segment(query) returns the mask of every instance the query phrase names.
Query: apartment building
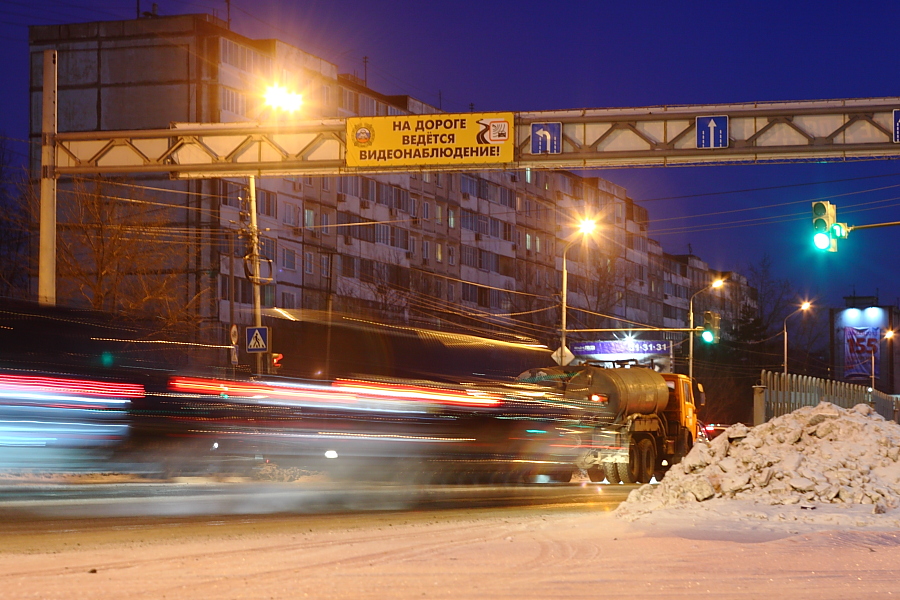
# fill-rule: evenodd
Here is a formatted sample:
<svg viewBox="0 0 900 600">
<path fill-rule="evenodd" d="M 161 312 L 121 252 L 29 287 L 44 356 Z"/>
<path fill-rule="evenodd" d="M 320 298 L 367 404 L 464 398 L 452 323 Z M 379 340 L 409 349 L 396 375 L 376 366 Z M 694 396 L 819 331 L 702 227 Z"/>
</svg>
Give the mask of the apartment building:
<svg viewBox="0 0 900 600">
<path fill-rule="evenodd" d="M 660 243 L 648 238 L 649 213 L 628 197 L 625 189 L 605 180 L 567 172 L 522 170 L 515 172 L 397 172 L 385 175 L 297 176 L 260 178 L 256 190 L 263 273 L 271 281 L 262 287 L 262 306 L 297 319 L 321 310 L 389 323 L 471 333 L 506 339 L 531 339 L 551 346 L 559 331 L 562 252 L 575 239 L 567 254 L 569 329 L 687 326 L 689 297 L 718 276 L 698 256 L 667 254 Z M 269 118 L 260 102 L 264 84 L 275 80 L 300 91 L 308 118 L 438 113 L 436 108 L 410 97 L 385 95 L 369 89 L 359 77 L 339 73 L 336 65 L 278 40 L 255 40 L 237 34 L 212 15 L 198 14 L 30 28 L 32 107 L 40 107 L 42 50 L 59 51 L 59 131 L 166 128 L 172 123 L 252 122 Z M 178 276 L 177 305 L 189 312 L 197 340 L 225 344 L 231 323 L 251 324 L 252 287 L 245 270 L 248 180 L 237 178 L 184 180 L 135 177 L 119 181 L 125 195 L 138 193 L 161 211 L 173 235 L 168 239 L 166 272 Z M 733 286 L 698 296 L 694 311 L 721 310 L 725 335 L 754 300 L 745 279 L 731 272 Z M 578 219 L 597 218 L 599 232 L 586 241 L 575 240 Z M 62 284 L 60 302 L 75 304 L 89 300 Z M 40 114 L 33 111 L 31 137 L 39 141 Z M 35 174 L 39 168 L 39 144 L 35 144 L 31 164 Z M 572 339 L 592 339 L 601 334 L 572 332 Z M 681 342 L 685 334 L 670 332 L 665 336 Z"/>
</svg>

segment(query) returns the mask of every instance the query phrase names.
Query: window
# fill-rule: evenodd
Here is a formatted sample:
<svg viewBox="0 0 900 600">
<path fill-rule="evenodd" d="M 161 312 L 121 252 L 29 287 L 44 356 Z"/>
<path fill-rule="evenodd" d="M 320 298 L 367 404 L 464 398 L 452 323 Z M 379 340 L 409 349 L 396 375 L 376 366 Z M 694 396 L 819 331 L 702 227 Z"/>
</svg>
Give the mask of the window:
<svg viewBox="0 0 900 600">
<path fill-rule="evenodd" d="M 450 229 L 454 229 L 456 224 L 456 213 L 455 209 L 448 208 L 448 226 Z"/>
<path fill-rule="evenodd" d="M 442 187 L 442 178 L 440 173 L 435 173 L 434 178 L 436 187 Z"/>
<path fill-rule="evenodd" d="M 422 258 L 427 261 L 430 257 L 431 252 L 430 251 L 430 241 L 426 240 L 422 240 Z"/>
<path fill-rule="evenodd" d="M 282 265 L 286 270 L 290 270 L 292 271 L 296 269 L 296 252 L 292 249 L 286 248 L 282 248 Z"/>
<path fill-rule="evenodd" d="M 436 204 L 435 207 L 435 223 L 439 225 L 443 223 L 443 206 Z"/>
<path fill-rule="evenodd" d="M 461 265 L 477 268 L 478 266 L 478 254 L 477 249 L 471 246 L 463 245 L 461 248 Z"/>
<path fill-rule="evenodd" d="M 430 219 L 430 203 L 428 202 L 423 202 L 422 207 L 422 217 L 425 221 Z"/>
<path fill-rule="evenodd" d="M 467 194 L 472 197 L 476 197 L 478 193 L 478 180 L 472 176 L 466 175 L 461 175 L 460 180 L 460 193 Z"/>
<path fill-rule="evenodd" d="M 292 226 L 296 226 L 296 223 L 298 207 L 296 205 L 288 203 L 284 203 L 282 210 L 282 222 L 286 225 Z"/>
<path fill-rule="evenodd" d="M 281 304 L 282 308 L 287 309 L 292 309 L 296 308 L 296 297 L 294 293 L 288 292 L 282 292 L 282 300 Z"/>
<path fill-rule="evenodd" d="M 375 242 L 380 244 L 390 245 L 390 226 L 385 224 L 379 223 L 375 225 Z"/>
<path fill-rule="evenodd" d="M 275 302 L 276 292 L 274 284 L 269 284 L 267 285 L 261 286 L 261 306 L 268 308 L 275 308 Z"/>
<path fill-rule="evenodd" d="M 532 236 L 529 232 L 525 234 L 526 240 L 526 250 L 531 250 L 532 248 Z"/>
<path fill-rule="evenodd" d="M 323 278 L 330 278 L 331 274 L 330 269 L 330 260 L 328 255 L 321 255 L 320 258 L 320 265 L 321 273 Z"/>
<path fill-rule="evenodd" d="M 360 180 L 359 176 L 341 176 L 338 181 L 338 191 L 347 195 L 356 196 L 360 196 Z"/>
<path fill-rule="evenodd" d="M 314 274 L 314 265 L 313 263 L 314 257 L 312 252 L 305 252 L 305 274 Z"/>
<path fill-rule="evenodd" d="M 325 191 L 330 191 L 331 187 L 331 178 L 326 176 L 322 178 L 322 190 Z"/>
<path fill-rule="evenodd" d="M 276 195 L 274 192 L 263 190 L 257 190 L 257 213 L 261 215 L 272 216 L 272 217 L 276 216 Z"/>
<path fill-rule="evenodd" d="M 228 181 L 223 181 L 222 198 L 223 204 L 241 209 L 242 202 L 245 197 L 245 189 L 243 185 Z"/>
<path fill-rule="evenodd" d="M 275 240 L 270 238 L 260 237 L 259 242 L 260 247 L 259 250 L 260 255 L 265 258 L 274 261 L 275 259 Z"/>
<path fill-rule="evenodd" d="M 448 262 L 451 266 L 456 264 L 455 248 L 454 246 L 449 246 L 448 244 L 447 251 L 448 258 Z"/>
<path fill-rule="evenodd" d="M 448 283 L 447 296 L 447 300 L 451 302 L 455 301 L 455 284 L 453 283 Z"/>
<path fill-rule="evenodd" d="M 443 262 L 443 247 L 442 243 L 438 242 L 435 246 L 435 258 L 436 262 L 441 263 Z"/>
</svg>

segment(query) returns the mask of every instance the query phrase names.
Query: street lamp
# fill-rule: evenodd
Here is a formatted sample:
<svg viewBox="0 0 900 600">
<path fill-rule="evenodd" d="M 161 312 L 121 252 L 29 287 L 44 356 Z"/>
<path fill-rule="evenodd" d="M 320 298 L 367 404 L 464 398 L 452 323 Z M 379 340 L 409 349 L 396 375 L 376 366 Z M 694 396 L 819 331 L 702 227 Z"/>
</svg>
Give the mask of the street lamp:
<svg viewBox="0 0 900 600">
<path fill-rule="evenodd" d="M 261 304 L 261 286 L 263 282 L 260 269 L 260 258 L 259 229 L 257 219 L 256 177 L 250 174 L 248 178 L 249 198 L 249 213 L 250 223 L 249 227 L 250 249 L 249 257 L 250 267 L 250 281 L 252 285 L 252 306 L 254 327 L 262 327 Z M 265 105 L 275 110 L 292 113 L 300 108 L 302 103 L 301 96 L 277 85 L 271 85 L 264 94 Z M 256 357 L 256 375 L 263 374 L 262 362 L 263 356 L 258 353 Z"/>
<path fill-rule="evenodd" d="M 578 231 L 583 235 L 579 238 L 577 237 L 567 243 L 562 254 L 562 279 L 561 302 L 561 328 L 559 356 L 559 364 L 564 366 L 565 362 L 567 324 L 567 281 L 568 277 L 567 268 L 567 253 L 576 241 L 583 240 L 595 230 L 596 224 L 595 220 L 585 219 L 579 223 Z"/>
<path fill-rule="evenodd" d="M 723 279 L 716 279 L 709 285 L 696 292 L 690 297 L 689 304 L 689 327 L 690 331 L 689 336 L 689 378 L 693 379 L 693 358 L 694 338 L 695 334 L 694 329 L 694 319 L 693 302 L 695 297 L 701 293 L 711 289 L 717 289 L 723 286 L 726 281 Z"/>
<path fill-rule="evenodd" d="M 783 327 L 784 349 L 784 356 L 783 361 L 784 375 L 788 375 L 788 337 L 786 325 L 789 318 L 799 312 L 809 310 L 811 307 L 811 303 L 807 301 L 801 304 L 800 308 L 789 314 L 784 320 Z"/>
<path fill-rule="evenodd" d="M 875 390 L 876 385 L 875 376 L 875 349 L 874 346 L 871 350 L 871 389 Z M 894 336 L 894 330 L 887 330 L 884 335 L 884 340 L 891 340 Z"/>
</svg>

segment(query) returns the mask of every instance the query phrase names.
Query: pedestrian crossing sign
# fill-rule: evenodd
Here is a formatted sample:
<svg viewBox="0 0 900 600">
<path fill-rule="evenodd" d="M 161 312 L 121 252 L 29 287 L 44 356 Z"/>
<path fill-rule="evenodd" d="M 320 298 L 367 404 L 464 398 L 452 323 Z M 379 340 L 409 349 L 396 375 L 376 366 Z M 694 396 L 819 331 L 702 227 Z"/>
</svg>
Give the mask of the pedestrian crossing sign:
<svg viewBox="0 0 900 600">
<path fill-rule="evenodd" d="M 246 327 L 246 351 L 249 353 L 264 353 L 268 351 L 268 338 L 269 328 L 264 326 L 260 327 Z"/>
</svg>

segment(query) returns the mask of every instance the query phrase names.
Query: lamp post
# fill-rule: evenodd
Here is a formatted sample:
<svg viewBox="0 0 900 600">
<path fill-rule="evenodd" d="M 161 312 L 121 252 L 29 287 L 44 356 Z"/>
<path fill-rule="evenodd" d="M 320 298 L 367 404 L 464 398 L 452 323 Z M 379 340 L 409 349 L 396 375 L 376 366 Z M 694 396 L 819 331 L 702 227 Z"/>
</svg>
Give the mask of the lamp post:
<svg viewBox="0 0 900 600">
<path fill-rule="evenodd" d="M 581 238 L 577 237 L 567 243 L 562 254 L 562 279 L 561 302 L 561 322 L 560 345 L 559 352 L 560 356 L 559 365 L 564 365 L 564 355 L 566 351 L 567 313 L 567 281 L 568 277 L 567 266 L 567 253 L 577 240 L 583 241 L 587 235 L 593 232 L 596 227 L 596 221 L 585 219 L 580 222 L 578 231 L 582 234 Z"/>
<path fill-rule="evenodd" d="M 247 257 L 250 264 L 250 274 L 249 278 L 252 285 L 252 307 L 254 327 L 261 327 L 262 323 L 261 306 L 261 287 L 263 283 L 260 267 L 260 243 L 257 216 L 256 176 L 248 175 L 249 203 L 248 209 L 250 221 L 249 232 L 250 251 Z M 266 91 L 264 97 L 264 104 L 272 109 L 292 113 L 300 108 L 302 100 L 300 95 L 292 93 L 277 85 L 272 85 Z M 257 353 L 256 360 L 256 375 L 263 375 L 263 357 L 261 353 Z M 274 269 L 270 269 L 270 274 L 274 274 Z"/>
<path fill-rule="evenodd" d="M 694 338 L 695 334 L 694 329 L 694 319 L 693 302 L 695 297 L 701 293 L 711 289 L 717 289 L 723 286 L 726 281 L 723 279 L 716 279 L 709 285 L 696 292 L 690 297 L 689 304 L 689 327 L 690 331 L 689 336 L 689 378 L 693 380 L 693 358 Z"/>
<path fill-rule="evenodd" d="M 809 310 L 811 307 L 811 303 L 807 301 L 802 303 L 798 309 L 791 313 L 784 319 L 783 328 L 784 350 L 783 365 L 784 375 L 788 375 L 788 337 L 786 325 L 789 318 L 799 312 Z"/>
<path fill-rule="evenodd" d="M 875 369 L 876 365 L 875 356 L 875 348 L 872 348 L 871 353 L 871 387 L 874 392 L 876 385 L 876 373 Z M 884 335 L 884 340 L 891 340 L 894 336 L 894 330 L 887 330 Z"/>
</svg>

